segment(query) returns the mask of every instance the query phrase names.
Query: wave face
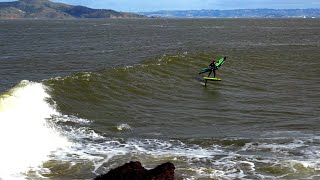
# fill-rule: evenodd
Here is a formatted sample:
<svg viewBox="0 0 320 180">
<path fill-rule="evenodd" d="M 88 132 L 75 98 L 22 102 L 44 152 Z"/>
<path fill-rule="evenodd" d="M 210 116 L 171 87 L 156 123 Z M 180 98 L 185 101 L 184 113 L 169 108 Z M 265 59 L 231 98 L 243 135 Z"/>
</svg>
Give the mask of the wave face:
<svg viewBox="0 0 320 180">
<path fill-rule="evenodd" d="M 288 94 L 280 93 L 282 86 L 277 85 L 295 86 L 293 81 L 281 78 L 271 80 L 267 77 L 260 75 L 261 65 L 256 65 L 252 62 L 250 71 L 256 75 L 252 77 L 241 75 L 237 70 L 246 66 L 236 61 L 227 61 L 216 73 L 224 79 L 220 82 L 211 82 L 205 88 L 201 77 L 195 70 L 207 65 L 208 59 L 219 58 L 215 55 L 206 53 L 196 54 L 183 53 L 174 55 L 166 55 L 131 66 L 102 69 L 91 72 L 80 72 L 64 77 L 57 77 L 38 83 L 24 81 L 3 95 L 3 104 L 10 105 L 8 97 L 17 97 L 25 104 L 31 101 L 29 92 L 35 95 L 44 110 L 35 109 L 33 116 L 43 111 L 42 123 L 36 122 L 45 131 L 55 134 L 58 139 L 56 143 L 42 144 L 44 151 L 37 165 L 27 171 L 26 176 L 34 177 L 92 178 L 130 160 L 139 160 L 150 168 L 162 162 L 171 161 L 177 166 L 177 176 L 184 179 L 237 178 L 255 179 L 260 178 L 317 178 L 319 171 L 319 136 L 314 133 L 314 127 L 307 125 L 316 122 L 316 117 L 302 106 L 311 100 L 312 93 L 296 97 L 296 101 L 291 101 L 291 96 L 300 91 L 306 92 L 303 87 L 291 91 L 285 88 Z M 23 95 L 9 95 L 13 92 L 18 93 L 22 89 Z M 309 73 L 308 80 L 317 74 Z M 302 83 L 310 87 L 310 80 Z M 309 109 L 317 107 L 310 104 Z M 291 70 L 288 66 L 288 77 Z M 268 61 L 262 66 L 268 66 Z M 226 66 L 237 67 L 231 69 Z M 307 121 L 301 122 L 301 118 Z"/>
<path fill-rule="evenodd" d="M 208 59 L 219 57 L 209 53 L 193 54 L 184 53 L 173 55 L 166 55 L 131 66 L 102 69 L 97 71 L 75 73 L 65 77 L 57 77 L 38 83 L 25 80 L 1 95 L 0 107 L 1 131 L 1 139 L 3 146 L 1 168 L 1 179 L 12 178 L 92 178 L 130 160 L 138 160 L 151 168 L 162 162 L 171 161 L 177 166 L 177 177 L 185 179 L 236 178 L 256 179 L 261 178 L 319 178 L 319 164 L 320 136 L 314 133 L 315 126 L 308 126 L 316 121 L 317 117 L 304 108 L 304 103 L 311 102 L 312 93 L 308 94 L 304 87 L 290 91 L 287 87 L 294 86 L 295 82 L 280 78 L 271 80 L 258 74 L 262 65 L 251 65 L 251 72 L 256 74 L 254 78 L 238 73 L 237 69 L 245 68 L 243 64 L 233 61 L 227 61 L 216 73 L 224 79 L 220 82 L 210 82 L 204 88 L 202 77 L 195 70 L 207 65 Z M 295 97 L 298 101 L 291 101 L 291 96 L 300 91 L 307 94 Z M 284 83 L 287 94 L 279 93 Z M 309 103 L 309 110 L 316 108 L 315 104 Z M 313 72 L 308 75 L 309 80 L 317 74 Z M 310 81 L 303 82 L 310 87 Z M 265 86 L 272 81 L 273 85 Z M 237 67 L 232 69 L 226 66 Z M 313 92 L 311 87 L 308 91 Z M 301 119 L 305 120 L 302 124 Z"/>
</svg>

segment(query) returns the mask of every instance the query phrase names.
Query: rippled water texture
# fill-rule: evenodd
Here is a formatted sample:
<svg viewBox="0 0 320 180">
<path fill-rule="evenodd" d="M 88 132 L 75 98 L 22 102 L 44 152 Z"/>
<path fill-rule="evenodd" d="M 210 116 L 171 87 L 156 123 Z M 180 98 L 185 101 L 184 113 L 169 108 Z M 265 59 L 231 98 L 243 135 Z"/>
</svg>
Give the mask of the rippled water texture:
<svg viewBox="0 0 320 180">
<path fill-rule="evenodd" d="M 0 146 L 0 179 L 48 178 L 53 179 L 89 179 L 131 160 L 139 160 L 147 169 L 168 161 L 175 163 L 177 179 L 316 179 L 320 178 L 319 89 L 320 59 L 320 21 L 316 19 L 142 19 L 138 20 L 72 20 L 62 21 L 0 20 Z M 218 59 L 224 56 L 228 58 L 216 73 L 221 82 L 208 82 L 206 87 L 198 72 L 209 64 L 212 59 Z"/>
</svg>

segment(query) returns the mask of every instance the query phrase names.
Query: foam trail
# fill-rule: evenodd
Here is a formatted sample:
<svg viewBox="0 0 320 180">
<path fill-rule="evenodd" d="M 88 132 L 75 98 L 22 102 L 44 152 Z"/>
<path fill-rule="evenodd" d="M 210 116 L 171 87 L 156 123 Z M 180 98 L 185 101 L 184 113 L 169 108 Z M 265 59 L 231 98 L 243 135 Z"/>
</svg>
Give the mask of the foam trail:
<svg viewBox="0 0 320 180">
<path fill-rule="evenodd" d="M 0 179 L 11 179 L 15 178 L 20 179 L 24 178 L 23 174 L 27 173 L 30 169 L 39 167 L 42 162 L 46 161 L 51 152 L 61 148 L 67 147 L 72 144 L 64 137 L 60 136 L 58 131 L 49 125 L 46 119 L 59 114 L 53 107 L 49 105 L 46 99 L 50 97 L 46 92 L 45 86 L 40 83 L 31 82 L 24 80 L 4 94 L 0 95 L 0 140 L 1 144 L 0 155 Z"/>
</svg>

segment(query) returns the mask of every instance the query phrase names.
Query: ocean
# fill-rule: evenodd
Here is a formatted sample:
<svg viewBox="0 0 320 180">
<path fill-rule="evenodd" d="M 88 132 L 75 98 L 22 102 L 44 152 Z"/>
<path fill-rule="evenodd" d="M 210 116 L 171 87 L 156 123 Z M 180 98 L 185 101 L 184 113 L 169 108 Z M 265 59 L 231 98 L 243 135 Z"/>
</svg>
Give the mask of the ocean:
<svg viewBox="0 0 320 180">
<path fill-rule="evenodd" d="M 175 175 L 177 180 L 206 179 L 320 179 L 320 50 L 320 19 L 107 19 L 103 20 L 0 20 L 0 179 L 91 179 L 129 161 L 140 161 L 145 168 L 153 168 L 162 163 L 171 162 L 176 166 Z M 208 82 L 206 87 L 198 72 L 213 60 L 217 60 L 226 55 L 227 61 L 216 71 L 221 82 Z"/>
</svg>

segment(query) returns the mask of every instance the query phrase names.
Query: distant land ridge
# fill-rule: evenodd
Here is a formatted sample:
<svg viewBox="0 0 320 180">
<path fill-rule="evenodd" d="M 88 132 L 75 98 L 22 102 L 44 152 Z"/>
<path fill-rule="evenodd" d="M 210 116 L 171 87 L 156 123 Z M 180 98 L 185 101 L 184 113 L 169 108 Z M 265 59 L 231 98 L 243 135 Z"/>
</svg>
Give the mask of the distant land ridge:
<svg viewBox="0 0 320 180">
<path fill-rule="evenodd" d="M 12 19 L 23 18 L 49 19 L 63 19 L 86 18 L 142 18 L 146 16 L 131 13 L 119 12 L 113 10 L 105 9 L 94 9 L 82 6 L 75 6 L 62 3 L 58 3 L 52 2 L 48 0 L 19 0 L 12 2 L 0 2 L 0 18 L 8 18 Z"/>
<path fill-rule="evenodd" d="M 320 9 L 318 8 L 316 9 L 246 9 L 224 10 L 188 10 L 170 11 L 162 10 L 164 11 L 144 12 L 140 12 L 140 14 L 151 17 L 156 17 L 179 18 L 320 18 Z"/>
</svg>

